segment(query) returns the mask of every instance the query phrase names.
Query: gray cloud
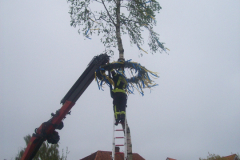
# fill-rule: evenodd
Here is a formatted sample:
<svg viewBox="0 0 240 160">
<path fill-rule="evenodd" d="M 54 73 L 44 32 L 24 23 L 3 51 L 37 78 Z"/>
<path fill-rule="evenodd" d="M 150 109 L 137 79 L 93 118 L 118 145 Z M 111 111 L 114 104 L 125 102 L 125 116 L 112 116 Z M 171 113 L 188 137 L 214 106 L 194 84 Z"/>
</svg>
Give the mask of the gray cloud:
<svg viewBox="0 0 240 160">
<path fill-rule="evenodd" d="M 145 55 L 141 58 L 138 57 L 139 51 L 136 46 L 132 46 L 127 42 L 128 38 L 124 37 L 124 43 L 126 58 L 140 63 L 151 70 L 159 73 L 160 78 L 156 80 L 157 86 L 151 92 L 146 89 L 144 97 L 137 93 L 128 97 L 128 119 L 131 130 L 133 145 L 133 151 L 138 153 L 147 159 L 165 159 L 169 157 L 180 159 L 197 159 L 201 157 L 206 157 L 208 152 L 225 156 L 240 151 L 240 129 L 239 125 L 240 117 L 240 71 L 240 18 L 239 1 L 176 1 L 159 1 L 163 9 L 157 17 L 158 25 L 155 29 L 160 33 L 160 38 L 170 50 L 169 55 L 165 54 Z M 1 102 L 0 123 L 0 159 L 12 159 L 24 145 L 23 136 L 33 133 L 34 129 L 50 118 L 50 113 L 62 107 L 59 103 L 62 98 L 86 67 L 92 57 L 100 53 L 103 47 L 96 36 L 90 40 L 84 40 L 84 37 L 78 35 L 77 30 L 69 26 L 68 3 L 59 1 L 0 1 L 0 20 L 1 26 L 0 35 L 0 98 Z M 105 91 L 99 91 L 96 82 L 93 82 L 72 109 L 72 115 L 64 119 L 65 127 L 59 132 L 61 137 L 60 148 L 68 147 L 70 151 L 69 159 L 79 159 L 98 150 L 111 151 L 112 131 L 112 101 L 109 95 L 109 90 L 106 86 Z M 119 55 L 115 55 L 113 59 L 117 59 Z"/>
</svg>

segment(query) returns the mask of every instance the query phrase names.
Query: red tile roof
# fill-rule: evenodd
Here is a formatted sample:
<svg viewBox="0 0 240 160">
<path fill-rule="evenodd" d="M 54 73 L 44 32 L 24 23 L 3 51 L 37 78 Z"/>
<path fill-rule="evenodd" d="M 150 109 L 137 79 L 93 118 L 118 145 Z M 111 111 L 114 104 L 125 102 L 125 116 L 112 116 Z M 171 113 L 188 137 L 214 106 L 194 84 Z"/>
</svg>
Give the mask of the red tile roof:
<svg viewBox="0 0 240 160">
<path fill-rule="evenodd" d="M 239 160 L 239 158 L 236 154 L 232 154 L 234 155 L 231 155 L 223 157 L 224 159 L 225 160 Z"/>
<path fill-rule="evenodd" d="M 240 160 L 238 156 L 235 154 L 231 155 L 223 157 L 222 156 L 223 160 Z M 177 159 L 170 158 L 168 156 L 166 160 L 175 160 Z"/>
<path fill-rule="evenodd" d="M 112 160 L 111 158 L 112 152 L 108 151 L 98 151 L 88 156 L 81 159 L 79 160 Z M 131 154 L 133 155 L 133 160 L 146 160 L 138 154 L 136 153 Z M 123 153 L 121 154 L 116 154 L 115 156 L 115 160 L 122 160 L 124 159 L 124 155 Z"/>
</svg>

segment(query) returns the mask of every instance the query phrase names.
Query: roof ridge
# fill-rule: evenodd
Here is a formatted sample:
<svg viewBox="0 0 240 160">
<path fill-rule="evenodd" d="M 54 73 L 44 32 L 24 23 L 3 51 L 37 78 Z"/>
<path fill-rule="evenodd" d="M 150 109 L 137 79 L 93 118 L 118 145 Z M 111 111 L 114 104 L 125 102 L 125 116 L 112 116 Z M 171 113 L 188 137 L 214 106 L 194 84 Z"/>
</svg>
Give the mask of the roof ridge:
<svg viewBox="0 0 240 160">
<path fill-rule="evenodd" d="M 111 153 L 113 152 L 109 151 L 103 151 L 99 150 L 95 152 L 88 156 L 83 158 L 83 159 L 87 159 L 91 158 L 91 160 L 96 160 L 101 159 L 105 158 L 103 159 L 110 160 L 111 158 Z M 132 153 L 136 160 L 145 160 L 140 154 L 136 153 Z M 118 158 L 123 159 L 123 155 L 118 154 L 116 155 L 117 157 L 115 158 L 120 159 Z"/>
<path fill-rule="evenodd" d="M 97 160 L 99 149 L 97 152 L 96 150 L 96 155 L 94 159 L 95 160 Z"/>
</svg>

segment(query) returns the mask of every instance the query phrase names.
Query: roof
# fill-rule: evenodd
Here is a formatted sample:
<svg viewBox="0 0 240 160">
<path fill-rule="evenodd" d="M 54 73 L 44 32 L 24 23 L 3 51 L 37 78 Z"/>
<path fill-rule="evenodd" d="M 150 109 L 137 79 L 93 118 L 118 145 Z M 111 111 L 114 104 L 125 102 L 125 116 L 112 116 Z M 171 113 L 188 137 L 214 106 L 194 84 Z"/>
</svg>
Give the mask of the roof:
<svg viewBox="0 0 240 160">
<path fill-rule="evenodd" d="M 221 158 L 221 159 L 226 160 L 240 160 L 239 157 L 235 154 L 227 156 Z M 166 160 L 175 160 L 177 159 L 170 158 L 168 156 Z"/>
<path fill-rule="evenodd" d="M 108 151 L 98 151 L 88 156 L 81 159 L 79 160 L 112 160 L 111 158 L 112 152 Z M 133 160 L 146 160 L 138 154 L 136 153 L 131 154 L 133 155 Z M 123 160 L 124 158 L 124 154 L 122 153 L 120 154 L 116 154 L 115 156 L 115 160 Z"/>
<path fill-rule="evenodd" d="M 236 154 L 232 154 L 234 155 L 231 155 L 223 157 L 224 159 L 225 160 L 239 160 L 239 158 Z"/>
</svg>

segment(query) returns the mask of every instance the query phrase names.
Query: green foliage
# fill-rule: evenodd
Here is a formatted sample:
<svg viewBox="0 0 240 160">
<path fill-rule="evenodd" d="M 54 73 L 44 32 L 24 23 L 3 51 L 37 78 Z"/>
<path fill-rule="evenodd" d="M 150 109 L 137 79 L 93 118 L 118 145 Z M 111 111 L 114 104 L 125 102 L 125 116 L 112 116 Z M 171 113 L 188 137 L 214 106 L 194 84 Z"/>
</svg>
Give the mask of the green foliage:
<svg viewBox="0 0 240 160">
<path fill-rule="evenodd" d="M 221 157 L 221 156 L 209 153 L 208 152 L 209 156 L 208 154 L 207 159 L 198 158 L 200 159 L 198 160 L 226 160 L 226 158 L 225 157 Z"/>
<path fill-rule="evenodd" d="M 62 156 L 59 155 L 59 145 L 57 144 L 49 144 L 46 142 L 44 142 L 37 153 L 33 159 L 34 160 L 67 160 L 67 154 L 69 154 L 68 147 L 66 150 L 66 155 L 64 155 L 64 150 L 62 150 Z M 18 152 L 17 157 L 16 155 L 15 160 L 20 160 L 26 148 L 25 146 L 25 148 Z M 26 146 L 27 146 L 32 136 L 28 135 L 24 137 L 24 142 L 25 140 Z"/>
<path fill-rule="evenodd" d="M 106 49 L 102 52 L 112 55 L 114 54 L 113 48 L 118 47 L 119 53 L 123 52 L 123 48 L 121 38 L 122 35 L 127 34 L 129 35 L 130 41 L 131 43 L 137 45 L 140 50 L 140 46 L 144 44 L 144 40 L 142 36 L 143 29 L 146 28 L 149 32 L 149 42 L 148 44 L 152 54 L 153 53 L 167 49 L 163 45 L 163 43 L 159 42 L 159 35 L 152 28 L 156 25 L 156 21 L 155 17 L 157 12 L 158 14 L 161 8 L 159 3 L 155 0 L 147 1 L 149 0 L 83 0 L 68 0 L 69 3 L 71 3 L 69 12 L 71 17 L 70 25 L 74 27 L 79 27 L 78 32 L 84 34 L 82 35 L 88 38 L 93 34 L 101 35 L 101 41 L 104 45 Z M 95 10 L 90 10 L 95 7 Z"/>
</svg>

